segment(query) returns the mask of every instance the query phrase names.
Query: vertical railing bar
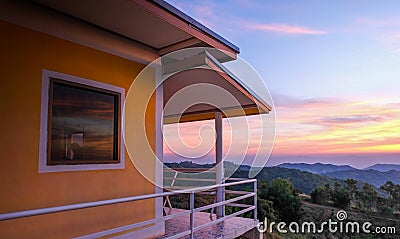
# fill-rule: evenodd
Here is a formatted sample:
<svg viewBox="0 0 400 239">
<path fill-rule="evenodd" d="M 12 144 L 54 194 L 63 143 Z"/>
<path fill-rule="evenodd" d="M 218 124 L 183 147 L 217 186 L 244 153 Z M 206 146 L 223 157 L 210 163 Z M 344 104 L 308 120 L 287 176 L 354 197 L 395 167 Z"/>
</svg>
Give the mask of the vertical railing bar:
<svg viewBox="0 0 400 239">
<path fill-rule="evenodd" d="M 173 179 L 171 183 L 171 187 L 173 187 L 178 175 L 178 171 L 176 171 L 174 175 Z"/>
<path fill-rule="evenodd" d="M 194 226 L 194 191 L 191 191 L 190 196 L 190 239 L 193 239 L 194 237 L 194 230 L 193 232 Z"/>
<path fill-rule="evenodd" d="M 257 212 L 257 181 L 254 181 L 253 184 L 253 189 L 255 194 L 254 197 L 254 207 L 255 205 L 254 212 L 254 220 L 257 220 L 258 217 Z"/>
</svg>

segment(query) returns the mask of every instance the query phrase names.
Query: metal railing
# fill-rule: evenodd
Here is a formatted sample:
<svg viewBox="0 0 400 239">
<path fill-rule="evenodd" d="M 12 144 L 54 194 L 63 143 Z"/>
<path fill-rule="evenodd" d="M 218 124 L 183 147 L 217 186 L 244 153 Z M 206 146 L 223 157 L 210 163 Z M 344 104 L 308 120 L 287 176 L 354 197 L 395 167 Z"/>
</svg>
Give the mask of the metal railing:
<svg viewBox="0 0 400 239">
<path fill-rule="evenodd" d="M 0 215 L 0 221 L 41 215 L 95 207 L 122 203 L 143 200 L 182 194 L 190 194 L 190 206 L 189 210 L 141 222 L 87 235 L 79 238 L 95 238 L 123 232 L 128 230 L 132 230 L 141 227 L 148 226 L 155 223 L 183 216 L 190 215 L 190 229 L 175 235 L 166 238 L 170 239 L 179 238 L 188 235 L 192 238 L 194 233 L 202 228 L 216 224 L 225 220 L 245 213 L 246 212 L 253 211 L 254 220 L 257 220 L 257 179 L 249 179 L 237 181 L 233 178 L 234 182 L 220 184 L 193 188 L 161 193 L 136 196 L 106 200 L 68 205 L 30 210 L 1 214 Z M 195 194 L 202 191 L 216 189 L 221 187 L 225 188 L 225 187 L 253 183 L 253 192 L 228 190 L 225 193 L 240 195 L 236 197 L 204 206 L 196 208 L 194 204 Z M 194 225 L 194 213 L 213 208 L 224 205 L 240 207 L 244 209 L 209 222 L 196 227 Z M 240 204 L 234 203 L 236 202 L 253 196 L 253 205 Z"/>
</svg>

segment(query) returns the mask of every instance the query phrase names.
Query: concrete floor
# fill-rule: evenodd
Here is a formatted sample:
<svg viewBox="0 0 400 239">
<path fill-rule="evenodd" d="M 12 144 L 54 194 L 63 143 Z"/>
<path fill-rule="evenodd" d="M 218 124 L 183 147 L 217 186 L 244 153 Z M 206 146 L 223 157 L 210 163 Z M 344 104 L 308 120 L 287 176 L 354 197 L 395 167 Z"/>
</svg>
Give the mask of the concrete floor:
<svg viewBox="0 0 400 239">
<path fill-rule="evenodd" d="M 231 239 L 236 238 L 242 235 L 256 226 L 257 222 L 253 219 L 246 218 L 240 217 L 231 217 L 221 222 L 204 228 L 194 233 L 194 238 L 197 239 L 218 239 L 216 238 Z M 188 215 L 183 216 L 167 220 L 165 223 L 165 235 L 156 239 L 162 239 L 189 230 L 190 226 L 190 216 Z M 195 214 L 194 223 L 195 227 L 199 226 L 211 221 L 209 213 L 205 212 L 196 212 Z M 173 208 L 170 212 L 168 207 L 167 213 L 174 214 L 182 212 L 188 210 L 178 209 Z M 184 239 L 189 239 L 189 236 L 185 236 Z M 213 215 L 213 220 L 215 220 L 215 215 Z"/>
</svg>

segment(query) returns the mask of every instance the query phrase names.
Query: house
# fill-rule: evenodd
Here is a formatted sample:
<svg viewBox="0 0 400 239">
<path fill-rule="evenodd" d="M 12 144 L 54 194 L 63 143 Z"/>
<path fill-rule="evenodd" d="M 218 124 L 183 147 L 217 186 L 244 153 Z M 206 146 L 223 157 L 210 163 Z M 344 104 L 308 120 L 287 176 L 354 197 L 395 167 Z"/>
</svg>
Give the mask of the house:
<svg viewBox="0 0 400 239">
<path fill-rule="evenodd" d="M 34 0 L 30 1 L 4 1 L 0 2 L 1 56 L 1 123 L 2 127 L 0 173 L 2 179 L 0 186 L 0 238 L 148 238 L 166 235 L 166 219 L 163 213 L 163 199 L 177 192 L 164 193 L 159 183 L 163 181 L 162 156 L 162 124 L 184 122 L 215 118 L 217 137 L 217 162 L 222 162 L 221 119 L 226 117 L 268 113 L 271 109 L 259 97 L 239 82 L 221 63 L 236 60 L 239 48 L 167 3 L 159 0 L 67 1 Z M 218 96 L 215 105 L 199 104 L 180 112 L 176 102 L 169 109 L 165 103 L 171 101 L 174 94 L 186 87 L 197 83 L 214 84 L 234 96 L 240 108 L 234 107 L 225 101 L 218 102 Z M 219 222 L 230 219 L 224 213 L 223 169 L 220 164 L 217 169 L 217 185 L 207 187 L 217 191 L 217 206 Z M 185 236 L 195 237 L 193 221 L 197 219 L 192 211 L 186 212 L 192 223 L 189 231 L 172 237 Z M 187 56 L 172 55 L 175 51 L 205 46 Z M 250 226 L 239 232 L 235 230 L 237 236 L 255 227 L 257 221 L 255 216 Z M 144 76 L 145 80 L 137 80 L 143 69 L 149 69 Z M 214 71 L 197 68 L 201 65 L 206 65 Z M 256 213 L 256 205 L 245 209 Z M 256 191 L 244 196 L 256 198 Z M 165 61 L 152 62 L 163 56 Z M 184 191 L 194 197 L 195 191 Z"/>
</svg>

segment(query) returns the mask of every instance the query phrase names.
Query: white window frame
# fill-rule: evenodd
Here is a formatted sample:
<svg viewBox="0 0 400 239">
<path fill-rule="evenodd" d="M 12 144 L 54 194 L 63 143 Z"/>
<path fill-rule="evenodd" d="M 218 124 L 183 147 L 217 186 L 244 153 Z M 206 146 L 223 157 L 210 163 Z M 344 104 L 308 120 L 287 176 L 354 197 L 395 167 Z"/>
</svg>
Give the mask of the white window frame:
<svg viewBox="0 0 400 239">
<path fill-rule="evenodd" d="M 43 69 L 42 74 L 42 83 L 41 106 L 40 132 L 39 153 L 39 160 L 38 171 L 39 173 L 54 172 L 78 171 L 95 170 L 125 169 L 125 161 L 124 157 L 125 153 L 124 146 L 124 113 L 125 89 L 120 87 L 87 79 L 66 74 Z M 118 163 L 110 164 L 111 163 L 100 164 L 88 164 L 66 165 L 47 165 L 47 150 L 48 124 L 49 90 L 51 78 L 57 78 L 65 81 L 107 90 L 115 92 L 120 94 L 120 106 L 121 118 L 118 124 L 121 124 L 120 141 L 120 159 Z"/>
</svg>

